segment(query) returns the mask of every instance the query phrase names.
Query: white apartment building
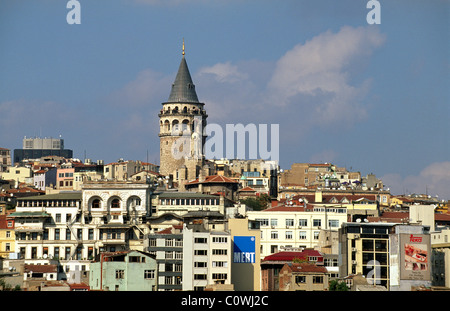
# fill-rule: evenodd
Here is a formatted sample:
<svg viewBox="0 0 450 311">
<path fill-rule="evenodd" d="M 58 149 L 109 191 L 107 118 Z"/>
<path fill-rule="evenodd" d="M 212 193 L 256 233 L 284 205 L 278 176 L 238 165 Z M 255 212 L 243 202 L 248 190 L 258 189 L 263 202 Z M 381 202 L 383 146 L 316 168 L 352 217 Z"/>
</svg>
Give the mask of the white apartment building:
<svg viewBox="0 0 450 311">
<path fill-rule="evenodd" d="M 49 263 L 53 259 L 58 260 L 63 268 L 64 272 L 69 272 L 69 267 L 65 265 L 72 260 L 76 260 L 82 268 L 80 270 L 89 271 L 89 261 L 95 256 L 98 231 L 94 226 L 84 224 L 82 220 L 81 207 L 81 193 L 73 192 L 19 198 L 17 201 L 16 211 L 10 215 L 15 218 L 15 229 L 16 241 L 15 246 L 16 258 L 24 259 L 29 263 L 38 260 Z"/>
<path fill-rule="evenodd" d="M 222 214 L 225 214 L 224 200 L 222 196 L 211 195 L 194 192 L 188 192 L 168 191 L 157 194 L 153 200 L 152 209 L 152 216 L 160 216 L 168 213 L 172 213 L 181 216 L 187 213 L 200 210 L 218 212 Z"/>
<path fill-rule="evenodd" d="M 284 248 L 313 248 L 318 246 L 320 230 L 327 230 L 336 231 L 340 228 L 342 223 L 347 222 L 347 209 L 342 207 L 328 207 L 308 204 L 300 206 L 279 206 L 260 211 L 249 211 L 247 214 L 249 220 L 255 220 L 260 222 L 260 227 L 261 237 L 260 242 L 261 252 L 260 250 L 261 259 L 269 255 L 277 252 Z"/>
<path fill-rule="evenodd" d="M 231 284 L 232 241 L 229 233 L 222 231 L 196 231 L 196 229 L 185 226 L 183 229 L 183 276 L 182 291 L 190 290 L 201 291 L 205 289 L 208 285 L 221 284 Z"/>
<path fill-rule="evenodd" d="M 15 244 L 16 257 L 27 261 L 58 259 L 65 272 L 70 271 L 69 262 L 77 261 L 89 272 L 89 262 L 102 251 L 116 251 L 130 249 L 143 250 L 143 235 L 149 231 L 146 220 L 150 212 L 150 185 L 145 183 L 108 182 L 84 183 L 82 192 L 70 192 L 20 198 L 17 201 L 16 211 L 10 215 L 15 218 L 15 233 L 17 240 Z"/>
</svg>

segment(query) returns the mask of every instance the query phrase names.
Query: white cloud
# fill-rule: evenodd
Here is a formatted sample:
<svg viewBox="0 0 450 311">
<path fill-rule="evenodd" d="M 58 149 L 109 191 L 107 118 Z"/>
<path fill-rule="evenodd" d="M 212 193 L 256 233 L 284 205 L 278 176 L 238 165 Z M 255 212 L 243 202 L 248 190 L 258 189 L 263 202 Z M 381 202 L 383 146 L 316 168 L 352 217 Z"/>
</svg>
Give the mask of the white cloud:
<svg viewBox="0 0 450 311">
<path fill-rule="evenodd" d="M 233 65 L 229 62 L 225 63 L 218 63 L 212 66 L 208 67 L 204 67 L 199 70 L 198 75 L 211 75 L 217 82 L 222 83 L 231 83 L 240 82 L 244 80 L 248 79 L 248 74 L 240 72 L 237 66 Z"/>
<path fill-rule="evenodd" d="M 376 28 L 368 27 L 353 28 L 346 26 L 336 33 L 328 31 L 317 36 L 303 44 L 298 44 L 279 59 L 272 77 L 268 85 L 268 89 L 278 104 L 282 105 L 307 104 L 312 117 L 316 122 L 359 121 L 367 116 L 367 112 L 362 102 L 368 90 L 370 80 L 365 80 L 359 85 L 350 85 L 351 72 L 355 70 L 355 66 L 360 64 L 361 58 L 369 56 L 375 48 L 383 43 L 384 37 Z"/>
<path fill-rule="evenodd" d="M 442 162 L 436 162 L 431 164 L 426 167 L 417 175 L 411 175 L 403 177 L 399 174 L 388 174 L 382 177 L 383 183 L 389 187 L 392 194 L 410 194 L 414 193 L 419 194 L 424 194 L 428 191 L 428 194 L 433 196 L 438 195 L 439 199 L 443 199 L 447 200 L 450 199 L 450 161 L 446 161 Z"/>
<path fill-rule="evenodd" d="M 113 94 L 113 102 L 120 105 L 126 104 L 127 105 L 134 105 L 138 106 L 143 105 L 147 105 L 155 101 L 161 101 L 161 99 L 167 99 L 170 93 L 170 87 L 173 82 L 174 77 L 156 72 L 150 69 L 146 69 L 140 72 L 139 72 L 135 79 L 126 84 L 123 88 Z"/>
</svg>

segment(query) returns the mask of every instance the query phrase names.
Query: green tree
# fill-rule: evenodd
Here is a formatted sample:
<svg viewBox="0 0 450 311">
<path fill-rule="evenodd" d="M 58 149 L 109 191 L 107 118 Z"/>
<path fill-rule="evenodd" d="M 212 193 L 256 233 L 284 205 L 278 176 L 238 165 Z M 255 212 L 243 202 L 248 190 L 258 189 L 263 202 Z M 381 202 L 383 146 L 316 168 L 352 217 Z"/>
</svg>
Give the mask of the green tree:
<svg viewBox="0 0 450 311">
<path fill-rule="evenodd" d="M 333 280 L 329 282 L 329 290 L 332 291 L 348 291 L 348 288 L 345 282 L 343 281 L 335 280 Z"/>
<path fill-rule="evenodd" d="M 271 200 L 270 196 L 266 194 L 261 194 L 261 195 L 254 198 L 251 197 L 240 200 L 240 202 L 257 211 L 261 210 L 266 209 L 268 204 Z"/>
</svg>

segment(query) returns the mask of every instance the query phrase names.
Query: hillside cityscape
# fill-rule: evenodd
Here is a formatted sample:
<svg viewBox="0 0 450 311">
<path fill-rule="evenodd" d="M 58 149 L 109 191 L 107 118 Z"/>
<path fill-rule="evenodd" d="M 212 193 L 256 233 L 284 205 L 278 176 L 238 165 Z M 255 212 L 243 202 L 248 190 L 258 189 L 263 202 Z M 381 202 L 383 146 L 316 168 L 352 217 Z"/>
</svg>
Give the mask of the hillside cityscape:
<svg viewBox="0 0 450 311">
<path fill-rule="evenodd" d="M 221 157 L 208 159 L 203 151 L 209 140 L 206 134 L 208 104 L 200 101 L 186 61 L 183 43 L 181 62 L 172 86 L 168 85 L 169 95 L 158 114 L 160 164 L 151 163 L 146 159 L 120 159 L 111 163 L 86 158 L 77 160 L 62 137 L 24 137 L 21 149 L 0 148 L 0 289 L 6 291 L 439 291 L 450 290 L 450 224 L 449 201 L 440 199 L 431 193 L 403 194 L 393 193 L 375 174 L 349 170 L 334 163 L 311 163 L 300 160 L 282 171 L 276 158 L 250 159 Z M 252 139 L 245 142 L 247 148 L 252 148 Z"/>
</svg>

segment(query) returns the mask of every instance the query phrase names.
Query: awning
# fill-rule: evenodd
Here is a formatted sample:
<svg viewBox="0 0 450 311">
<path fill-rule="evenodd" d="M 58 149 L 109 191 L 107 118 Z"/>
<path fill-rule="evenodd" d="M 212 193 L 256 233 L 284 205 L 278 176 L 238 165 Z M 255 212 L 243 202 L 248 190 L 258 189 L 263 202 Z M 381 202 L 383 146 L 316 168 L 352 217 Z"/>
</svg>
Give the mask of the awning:
<svg viewBox="0 0 450 311">
<path fill-rule="evenodd" d="M 28 212 L 14 212 L 9 215 L 11 217 L 28 217 L 26 218 L 33 217 L 37 218 L 44 217 L 51 217 L 51 215 L 44 211 L 35 212 L 31 212 L 27 211 Z"/>
</svg>

